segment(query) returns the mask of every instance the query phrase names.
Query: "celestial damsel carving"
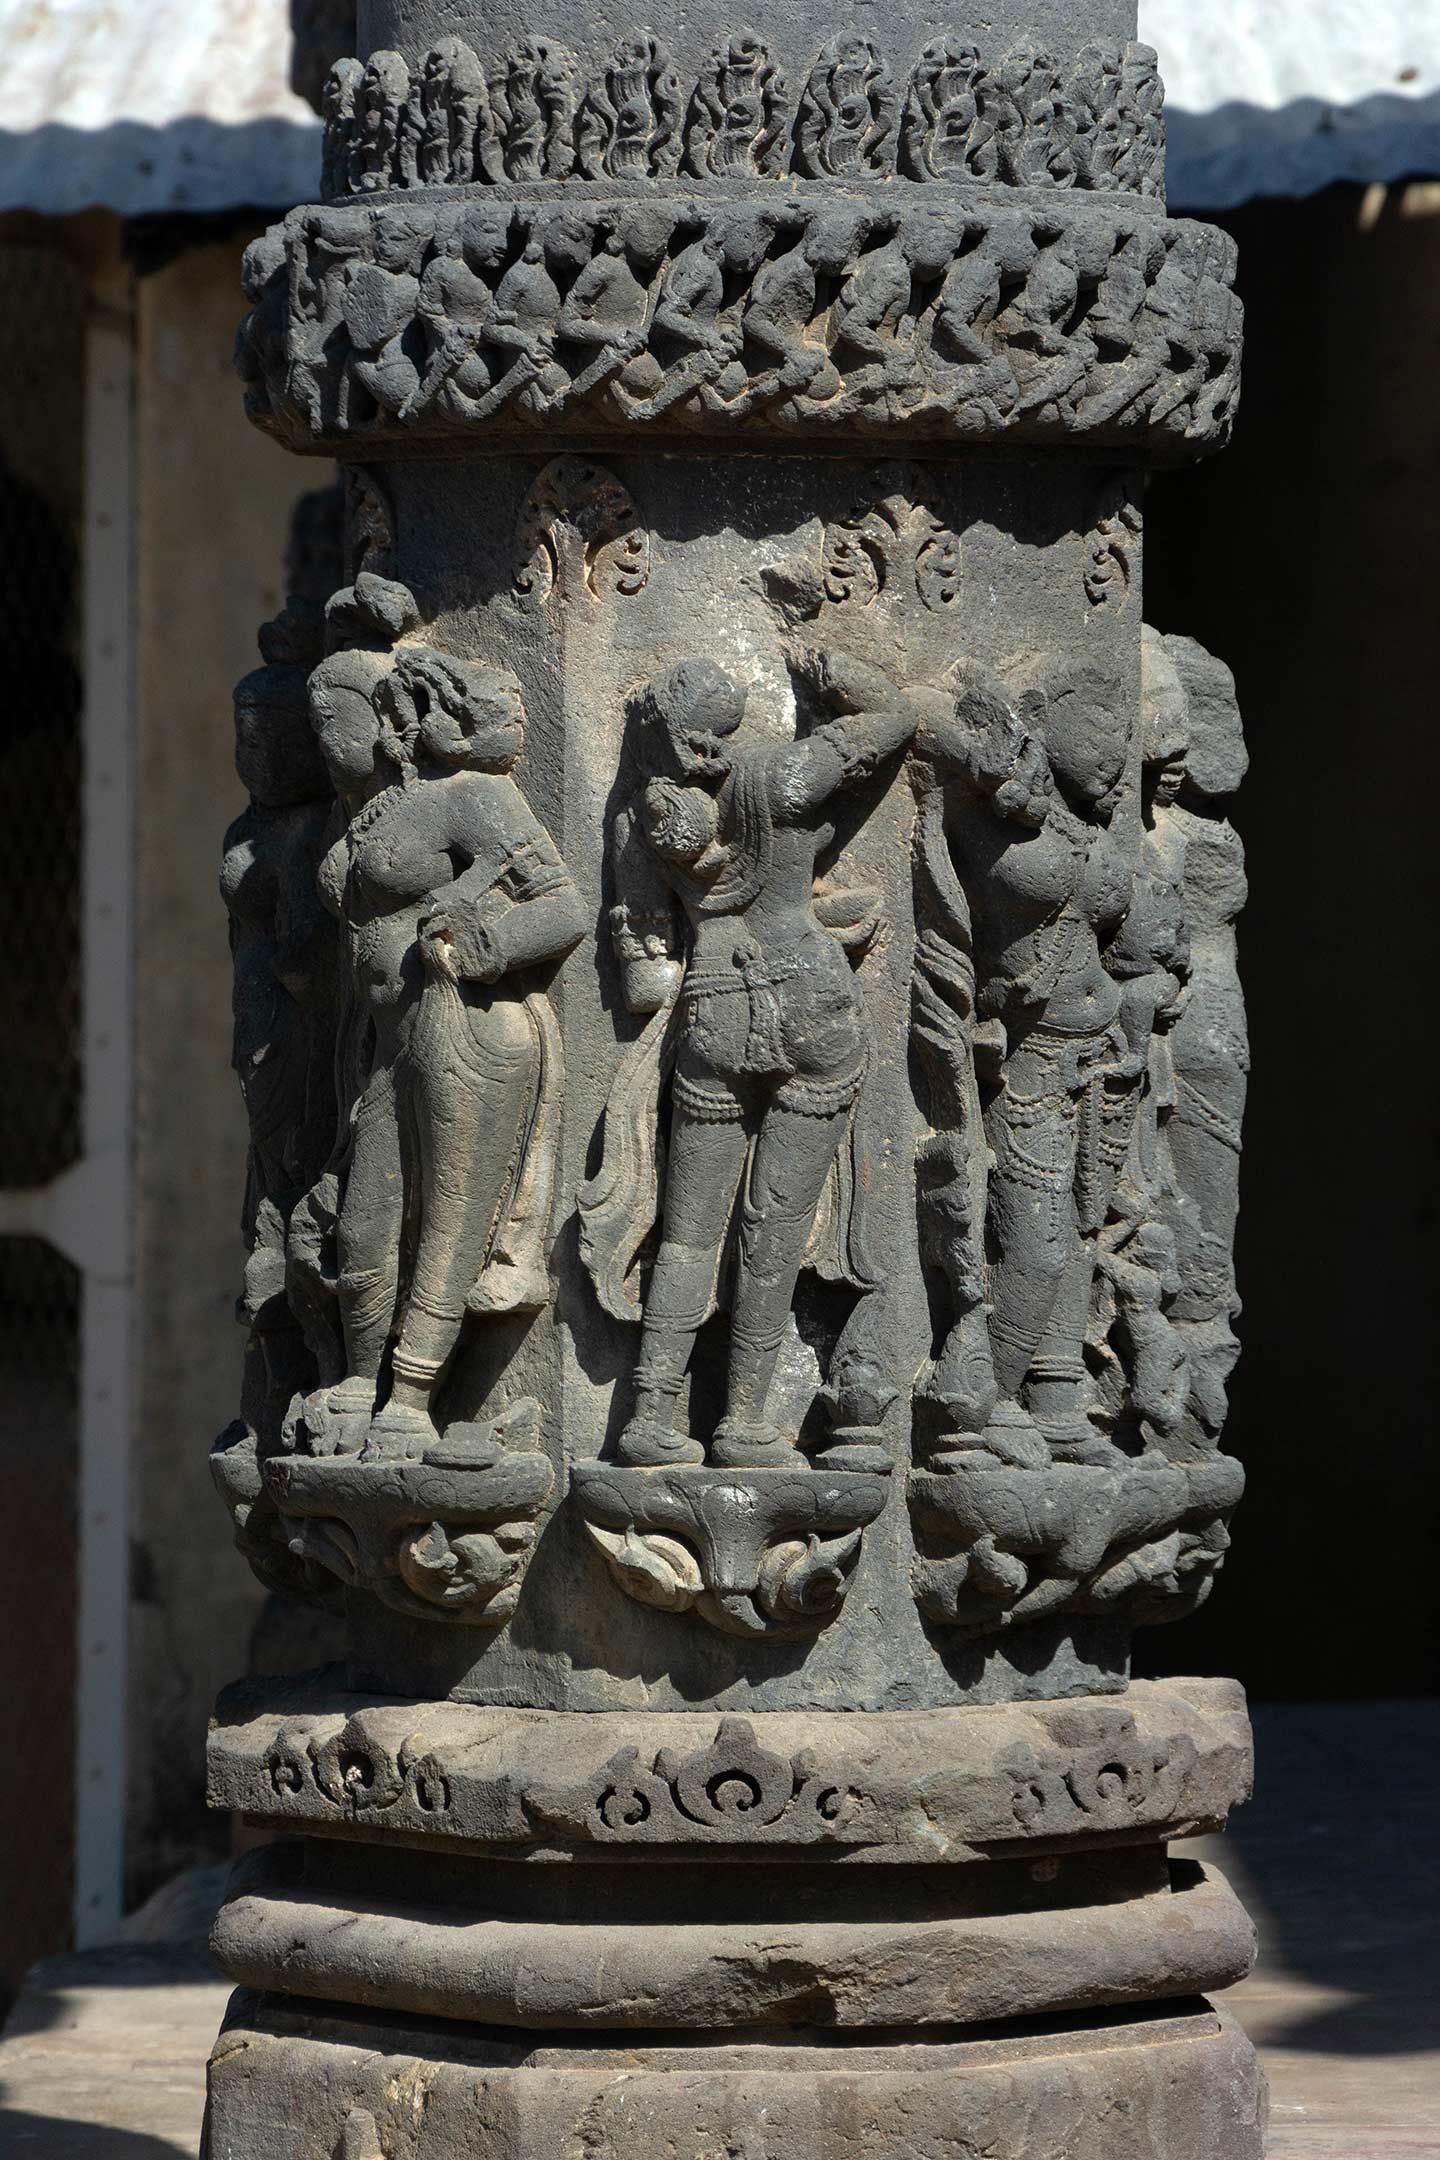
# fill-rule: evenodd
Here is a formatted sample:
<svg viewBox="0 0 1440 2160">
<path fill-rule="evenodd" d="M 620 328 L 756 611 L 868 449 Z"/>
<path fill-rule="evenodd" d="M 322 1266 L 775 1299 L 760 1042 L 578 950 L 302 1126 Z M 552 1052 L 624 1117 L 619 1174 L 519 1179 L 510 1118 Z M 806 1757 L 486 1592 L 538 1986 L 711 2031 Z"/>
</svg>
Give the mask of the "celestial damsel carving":
<svg viewBox="0 0 1440 2160">
<path fill-rule="evenodd" d="M 630 1009 L 640 1015 L 674 1014 L 642 1037 L 644 1057 L 656 1066 L 670 1038 L 672 1114 L 659 1246 L 642 1300 L 624 1270 L 650 1228 L 644 1217 L 656 1194 L 651 1137 L 632 1113 L 638 1075 L 622 1065 L 615 1148 L 581 1198 L 582 1249 L 607 1310 L 642 1322 L 634 1412 L 619 1442 L 622 1462 L 652 1465 L 703 1461 L 705 1446 L 675 1428 L 675 1411 L 698 1330 L 714 1309 L 722 1268 L 731 1266 L 729 1386 L 709 1458 L 722 1467 L 789 1466 L 796 1436 L 769 1423 L 766 1406 L 799 1272 L 805 1264 L 859 1289 L 874 1287 L 863 1236 L 865 1170 L 853 1162 L 854 1112 L 870 1058 L 864 1003 L 842 942 L 817 916 L 814 894 L 817 826 L 836 790 L 857 785 L 905 746 L 915 716 L 884 677 L 818 654 L 809 663 L 814 688 L 834 715 L 795 743 L 742 733 L 746 697 L 724 671 L 702 660 L 683 662 L 649 685 L 633 712 L 634 755 L 644 783 L 615 823 L 616 903 L 610 920 Z M 678 901 L 689 929 L 683 939 L 675 912 Z"/>
<path fill-rule="evenodd" d="M 311 675 L 310 711 L 345 820 L 321 867 L 321 891 L 345 929 L 356 991 L 344 1065 L 347 1114 L 335 1207 L 336 1287 L 344 1344 L 344 1374 L 295 1405 L 290 1433 L 303 1452 L 419 1462 L 439 1442 L 434 1401 L 468 1315 L 518 1310 L 546 1301 L 554 1119 L 563 1081 L 558 1040 L 544 993 L 525 987 L 525 972 L 561 957 L 579 937 L 582 922 L 568 873 L 510 777 L 524 734 L 515 679 L 411 641 L 392 651 L 344 650 Z M 495 1440 L 481 1431 L 470 1440 L 476 1462 L 493 1459 Z M 376 1409 L 388 1357 L 389 1395 Z"/>
<path fill-rule="evenodd" d="M 916 1588 L 927 1616 L 980 1635 L 1055 1610 L 1121 1610 L 1146 1619 L 1193 1608 L 1209 1590 L 1244 1481 L 1236 1462 L 1216 1452 L 1225 1373 L 1233 1356 L 1233 1288 L 1202 1223 L 1207 1201 L 1233 1227 L 1232 1149 L 1188 1163 L 1171 1040 L 1186 1017 L 1193 963 L 1187 885 L 1189 831 L 1175 823 L 1193 733 L 1188 700 L 1166 643 L 1147 630 L 1142 727 L 1126 735 L 1117 690 L 1080 672 L 1017 675 L 1018 695 L 979 677 L 921 739 L 940 788 L 925 804 L 916 863 L 923 933 L 915 1008 L 939 1129 L 923 1152 L 934 1245 L 950 1286 L 951 1324 L 923 1396 L 938 1425 L 936 1467 L 911 1479 L 920 1550 Z M 1205 1038 L 1226 1044 L 1208 1058 L 1243 1088 L 1243 1025 L 1226 926 L 1213 964 Z M 1183 661 L 1224 713 L 1225 678 L 1186 640 Z M 1244 768 L 1221 748 L 1212 769 L 1230 787 Z M 1195 906 L 1211 915 L 1198 852 Z"/>
</svg>

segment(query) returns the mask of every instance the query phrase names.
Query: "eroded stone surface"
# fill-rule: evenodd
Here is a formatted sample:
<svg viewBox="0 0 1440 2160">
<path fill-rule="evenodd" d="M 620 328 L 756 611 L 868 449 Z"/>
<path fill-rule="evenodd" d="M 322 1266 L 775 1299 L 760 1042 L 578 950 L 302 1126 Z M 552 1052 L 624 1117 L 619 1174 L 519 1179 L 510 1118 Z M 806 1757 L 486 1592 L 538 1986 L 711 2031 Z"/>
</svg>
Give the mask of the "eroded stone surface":
<svg viewBox="0 0 1440 2160">
<path fill-rule="evenodd" d="M 1015 1911 L 949 1912 L 943 1892 L 931 1892 L 924 1918 L 861 1920 L 845 1917 L 847 1896 L 830 1901 L 817 1884 L 810 1908 L 834 1904 L 829 1916 L 785 1918 L 773 1890 L 766 1899 L 773 1916 L 733 1917 L 742 1899 L 734 1876 L 716 1881 L 712 1920 L 670 1923 L 650 1912 L 641 1919 L 518 1919 L 407 1900 L 375 1911 L 373 1893 L 291 1883 L 279 1863 L 259 1879 L 250 1871 L 219 1916 L 211 1944 L 224 1972 L 251 1988 L 494 2025 L 565 2029 L 946 2026 L 1196 1994 L 1240 1980 L 1254 1961 L 1254 1929 L 1222 1877 L 1185 1867 L 1164 1888 L 1137 1888 L 1134 1868 L 1065 1884 L 1063 1904 L 1023 1906 L 1027 1885 L 1014 1885 Z"/>
<path fill-rule="evenodd" d="M 368 2159 L 400 2152 L 419 2160 L 482 2148 L 504 2160 L 548 2160 L 578 2142 L 599 2160 L 705 2160 L 717 2150 L 763 2152 L 778 2159 L 925 2160 L 962 2140 L 998 2160 L 1215 2160 L 1262 2160 L 1264 2091 L 1249 2045 L 1214 2011 L 1098 2019 L 1091 2025 L 925 2045 L 764 2045 L 570 2047 L 466 2038 L 455 2029 L 256 2007 L 237 1996 L 212 2061 L 207 2160 L 242 2160 L 259 2151 L 281 2160 L 329 2160 L 338 2149 Z"/>
<path fill-rule="evenodd" d="M 865 1717 L 851 1714 L 592 1716 L 363 1700 L 323 1682 L 240 1684 L 223 1698 L 209 1748 L 211 1804 L 243 1809 L 268 1820 L 376 1839 L 419 1836 L 540 1852 L 692 1847 L 750 1857 L 821 1845 L 837 1859 L 951 1862 L 1025 1848 L 1165 1839 L 1217 1827 L 1250 1790 L 1251 1750 L 1242 1692 L 1232 1682 L 1133 1682 L 1124 1699 L 1086 1698 L 1057 1704 Z"/>
</svg>

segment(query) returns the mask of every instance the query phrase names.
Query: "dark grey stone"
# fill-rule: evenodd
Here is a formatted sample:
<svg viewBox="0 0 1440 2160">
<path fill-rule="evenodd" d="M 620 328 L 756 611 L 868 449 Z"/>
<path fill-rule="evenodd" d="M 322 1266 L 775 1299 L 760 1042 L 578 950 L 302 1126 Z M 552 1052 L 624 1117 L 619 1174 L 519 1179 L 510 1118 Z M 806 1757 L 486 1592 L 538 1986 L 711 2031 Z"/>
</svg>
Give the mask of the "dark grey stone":
<svg viewBox="0 0 1440 2160">
<path fill-rule="evenodd" d="M 567 2147 L 930 2155 L 957 2135 L 998 2155 L 1249 2156 L 1260 2138 L 1253 2059 L 1204 2012 L 1114 2025 L 1115 2008 L 1223 1986 L 1249 1963 L 1249 1924 L 1221 1883 L 1165 1856 L 1166 1839 L 1216 1827 L 1249 1787 L 1244 1706 L 1224 1683 L 1127 1684 L 1133 1627 L 1194 1610 L 1220 1569 L 1244 1475 L 1220 1445 L 1237 1307 L 1231 1256 L 1246 1045 L 1232 933 L 1244 876 L 1225 808 L 1245 765 L 1230 676 L 1192 641 L 1141 628 L 1143 467 L 1223 444 L 1237 397 L 1240 323 L 1228 240 L 1165 215 L 1159 75 L 1123 4 L 1013 9 L 974 22 L 793 4 L 757 32 L 705 5 L 648 20 L 374 0 L 325 84 L 325 191 L 251 249 L 238 362 L 256 422 L 345 466 L 343 560 L 269 628 L 236 712 L 252 806 L 227 839 L 240 1075 L 251 1123 L 246 1395 L 213 1460 L 243 1550 L 271 1586 L 344 1604 L 347 1669 L 228 1698 L 212 1738 L 212 1797 L 301 1840 L 239 1881 L 215 1936 L 226 1968 L 270 1999 L 217 2053 L 211 2154 L 386 2156 Z M 653 2064 L 511 2045 L 484 2028 L 666 2030 Z M 398 2057 L 414 2017 L 449 2020 L 419 2068 L 373 2091 L 362 2028 Z M 727 2032 L 844 2027 L 845 2052 L 727 2045 Z"/>
</svg>

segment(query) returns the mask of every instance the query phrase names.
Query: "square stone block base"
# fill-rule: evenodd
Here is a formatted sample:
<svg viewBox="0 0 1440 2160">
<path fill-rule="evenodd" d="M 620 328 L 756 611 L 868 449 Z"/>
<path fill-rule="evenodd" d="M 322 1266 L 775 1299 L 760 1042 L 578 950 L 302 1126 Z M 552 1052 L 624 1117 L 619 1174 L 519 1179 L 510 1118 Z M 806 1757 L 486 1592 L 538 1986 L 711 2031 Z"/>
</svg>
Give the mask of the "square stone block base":
<svg viewBox="0 0 1440 2160">
<path fill-rule="evenodd" d="M 545 2039 L 430 2020 L 406 2020 L 237 1993 L 212 2056 L 204 2160 L 783 2160 L 1157 2160 L 1263 2160 L 1266 2088 L 1253 2049 L 1240 2031 L 1203 2000 L 1071 2019 L 1028 2020 L 945 2038 L 781 2036 L 732 2044 L 721 2035 L 663 2040 L 637 2031 L 632 2042 Z"/>
</svg>

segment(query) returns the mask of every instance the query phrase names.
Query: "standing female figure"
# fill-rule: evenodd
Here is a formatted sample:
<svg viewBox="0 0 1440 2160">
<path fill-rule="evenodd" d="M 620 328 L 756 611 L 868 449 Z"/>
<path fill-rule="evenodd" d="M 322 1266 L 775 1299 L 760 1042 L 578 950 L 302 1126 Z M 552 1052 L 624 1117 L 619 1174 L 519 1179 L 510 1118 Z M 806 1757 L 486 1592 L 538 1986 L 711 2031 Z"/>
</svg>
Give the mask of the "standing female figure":
<svg viewBox="0 0 1440 2160">
<path fill-rule="evenodd" d="M 392 656 L 345 652 L 323 663 L 310 678 L 311 717 L 346 819 L 321 868 L 321 892 L 347 929 L 351 969 L 349 1125 L 337 1227 L 339 1293 L 347 1375 L 302 1417 L 316 1452 L 363 1451 L 368 1459 L 420 1459 L 437 1440 L 434 1405 L 468 1312 L 525 1309 L 546 1299 L 550 1121 L 560 1085 L 558 1042 L 546 999 L 524 976 L 572 949 L 584 925 L 571 877 L 511 777 L 524 740 L 520 687 L 509 674 L 411 644 Z"/>
<path fill-rule="evenodd" d="M 712 1310 L 735 1220 L 727 1405 L 710 1450 L 713 1462 L 730 1468 L 793 1462 L 795 1437 L 766 1422 L 766 1400 L 826 1186 L 848 1133 L 870 1054 L 862 997 L 840 940 L 817 919 L 813 897 L 817 854 L 834 836 L 825 809 L 838 790 L 858 784 L 909 741 L 915 718 L 893 684 L 857 663 L 819 660 L 815 684 L 838 714 L 800 740 L 738 739 L 746 698 L 727 673 L 706 660 L 686 660 L 649 684 L 636 711 L 644 784 L 616 822 L 618 905 L 611 915 L 631 1010 L 654 1013 L 676 1004 L 672 1116 L 661 1240 L 645 1298 L 634 1413 L 619 1443 L 622 1460 L 639 1466 L 702 1461 L 703 1445 L 676 1429 L 676 1409 L 697 1332 Z M 604 1271 L 599 1247 L 614 1184 L 605 1167 L 581 1199 L 582 1241 L 597 1279 Z M 873 1287 L 855 1240 L 842 1236 L 838 1273 L 858 1287 Z M 681 962 L 671 896 L 689 919 L 689 953 Z"/>
</svg>

